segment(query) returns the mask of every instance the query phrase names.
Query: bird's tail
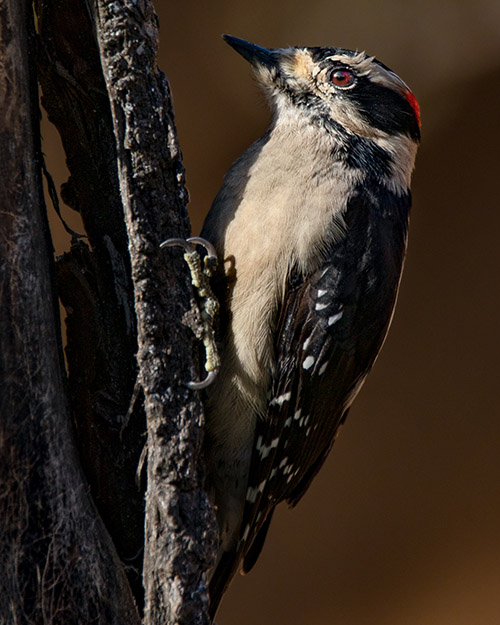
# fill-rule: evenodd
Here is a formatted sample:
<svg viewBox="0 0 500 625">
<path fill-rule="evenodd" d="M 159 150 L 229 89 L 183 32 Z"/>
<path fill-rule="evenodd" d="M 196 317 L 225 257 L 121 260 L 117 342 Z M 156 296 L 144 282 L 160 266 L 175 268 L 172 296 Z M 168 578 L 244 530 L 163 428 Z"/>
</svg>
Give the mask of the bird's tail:
<svg viewBox="0 0 500 625">
<path fill-rule="evenodd" d="M 213 623 L 221 600 L 238 568 L 240 559 L 236 551 L 231 551 L 223 553 L 218 563 L 210 580 L 209 586 L 210 602 L 209 615 Z"/>
<path fill-rule="evenodd" d="M 210 600 L 210 607 L 209 614 L 213 623 L 220 602 L 232 579 L 240 567 L 241 560 L 243 559 L 243 563 L 241 571 L 244 574 L 248 573 L 253 567 L 259 556 L 265 540 L 273 514 L 272 509 L 254 539 L 250 544 L 240 543 L 239 549 L 228 552 L 224 552 L 217 565 L 211 578 L 209 586 Z"/>
</svg>

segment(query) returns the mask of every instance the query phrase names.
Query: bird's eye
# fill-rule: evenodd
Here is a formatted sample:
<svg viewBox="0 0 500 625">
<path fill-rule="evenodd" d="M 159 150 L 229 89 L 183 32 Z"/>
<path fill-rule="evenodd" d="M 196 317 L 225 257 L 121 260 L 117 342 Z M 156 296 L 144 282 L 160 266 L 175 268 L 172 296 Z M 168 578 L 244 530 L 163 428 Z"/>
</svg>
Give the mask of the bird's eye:
<svg viewBox="0 0 500 625">
<path fill-rule="evenodd" d="M 355 80 L 354 76 L 351 71 L 345 70 L 337 69 L 332 72 L 331 79 L 334 85 L 341 87 L 349 87 L 353 85 Z"/>
</svg>

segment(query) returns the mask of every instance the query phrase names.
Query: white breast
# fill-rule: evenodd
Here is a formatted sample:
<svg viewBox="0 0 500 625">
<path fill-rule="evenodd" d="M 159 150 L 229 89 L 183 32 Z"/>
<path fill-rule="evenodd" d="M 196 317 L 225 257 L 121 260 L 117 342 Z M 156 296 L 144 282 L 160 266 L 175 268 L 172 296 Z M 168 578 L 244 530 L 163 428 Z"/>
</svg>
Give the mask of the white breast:
<svg viewBox="0 0 500 625">
<path fill-rule="evenodd" d="M 224 439 L 230 436 L 236 446 L 235 432 L 241 432 L 241 442 L 252 434 L 256 415 L 264 414 L 273 367 L 273 335 L 278 307 L 290 268 L 294 266 L 306 273 L 314 269 L 318 261 L 318 251 L 333 239 L 342 236 L 342 214 L 346 206 L 348 191 L 361 177 L 361 173 L 345 169 L 341 163 L 332 161 L 333 138 L 309 124 L 292 110 L 288 115 L 282 115 L 269 133 L 254 144 L 236 162 L 226 176 L 224 184 L 215 201 L 203 234 L 216 245 L 220 258 L 224 259 L 226 273 L 236 278 L 227 303 L 230 310 L 231 327 L 223 346 L 222 366 L 209 404 L 217 404 L 217 437 Z"/>
</svg>

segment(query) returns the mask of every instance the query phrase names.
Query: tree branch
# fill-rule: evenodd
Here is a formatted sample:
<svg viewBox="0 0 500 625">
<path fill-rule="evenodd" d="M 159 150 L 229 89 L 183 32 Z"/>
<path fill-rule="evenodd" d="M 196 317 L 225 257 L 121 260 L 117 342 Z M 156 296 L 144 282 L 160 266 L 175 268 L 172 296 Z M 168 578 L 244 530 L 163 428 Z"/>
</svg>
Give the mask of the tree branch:
<svg viewBox="0 0 500 625">
<path fill-rule="evenodd" d="M 186 237 L 189 233 L 185 204 L 187 199 L 180 153 L 177 142 L 168 83 L 156 66 L 158 23 L 151 2 L 96 0 L 96 28 L 105 80 L 110 98 L 118 163 L 118 173 L 128 235 L 137 322 L 139 378 L 144 393 L 148 430 L 148 475 L 144 571 L 146 624 L 165 622 L 182 624 L 209 623 L 206 573 L 214 560 L 216 531 L 213 513 L 202 487 L 202 440 L 203 412 L 198 398 L 182 384 L 196 375 L 191 334 L 182 321 L 186 312 L 196 306 L 182 261 L 175 252 L 159 253 L 159 242 L 168 236 Z"/>
</svg>

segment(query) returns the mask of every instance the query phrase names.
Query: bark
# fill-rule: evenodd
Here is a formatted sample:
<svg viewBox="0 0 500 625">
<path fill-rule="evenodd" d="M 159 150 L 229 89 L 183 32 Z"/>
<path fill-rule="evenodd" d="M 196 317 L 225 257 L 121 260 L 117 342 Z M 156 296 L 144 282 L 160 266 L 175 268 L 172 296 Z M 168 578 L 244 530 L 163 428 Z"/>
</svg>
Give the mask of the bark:
<svg viewBox="0 0 500 625">
<path fill-rule="evenodd" d="M 137 322 L 139 378 L 144 394 L 148 431 L 148 457 L 144 570 L 145 602 L 145 623 L 208 623 L 208 597 L 206 573 L 213 563 L 216 536 L 214 516 L 202 487 L 202 437 L 203 415 L 198 397 L 183 384 L 197 375 L 192 347 L 187 339 L 186 311 L 197 309 L 187 282 L 187 272 L 178 252 L 160 253 L 159 244 L 166 237 L 186 237 L 189 233 L 185 204 L 187 200 L 180 151 L 177 143 L 170 92 L 167 81 L 157 67 L 158 22 L 151 3 L 146 0 L 96 0 L 96 27 L 103 71 L 110 100 L 117 151 L 118 173 L 128 235 Z"/>
<path fill-rule="evenodd" d="M 143 582 L 145 590 L 145 623 L 208 623 L 206 574 L 215 553 L 215 518 L 203 490 L 202 442 L 203 414 L 199 398 L 183 384 L 197 377 L 197 351 L 191 326 L 196 330 L 198 312 L 180 250 L 160 251 L 159 244 L 164 238 L 189 236 L 184 175 L 174 122 L 169 85 L 156 66 L 158 26 L 151 2 L 101 2 L 37 0 L 41 48 L 40 74 L 45 108 L 61 134 L 71 175 L 63 193 L 64 200 L 81 213 L 89 243 L 78 241 L 59 263 L 60 294 L 68 310 L 68 340 L 69 384 L 72 412 L 76 424 L 80 457 L 98 507 L 127 570 L 137 602 L 142 603 L 140 583 L 144 516 L 142 493 L 135 488 L 134 477 L 143 443 L 144 411 L 147 416 L 147 485 Z M 137 377 L 143 393 L 137 399 L 133 391 Z"/>
<path fill-rule="evenodd" d="M 0 268 L 0 519 L 0 620 L 7 623 L 84 624 L 88 623 L 137 624 L 139 619 L 125 574 L 111 541 L 91 501 L 78 464 L 73 443 L 63 381 L 57 311 L 51 262 L 52 252 L 42 195 L 37 94 L 34 70 L 32 15 L 31 2 L 4 0 L 0 12 L 0 205 L 1 214 Z"/>
<path fill-rule="evenodd" d="M 75 424 L 79 456 L 95 502 L 123 561 L 138 605 L 142 605 L 142 570 L 144 527 L 144 492 L 136 487 L 135 474 L 145 439 L 146 424 L 141 400 L 131 403 L 137 376 L 137 339 L 127 235 L 118 183 L 115 141 L 108 96 L 103 77 L 92 17 L 84 0 L 38 0 L 36 4 L 39 36 L 39 78 L 43 93 L 41 102 L 61 136 L 71 176 L 63 186 L 62 195 L 65 203 L 81 214 L 87 239 L 73 240 L 71 250 L 58 261 L 58 292 L 66 309 L 68 378 L 71 414 Z"/>
</svg>

